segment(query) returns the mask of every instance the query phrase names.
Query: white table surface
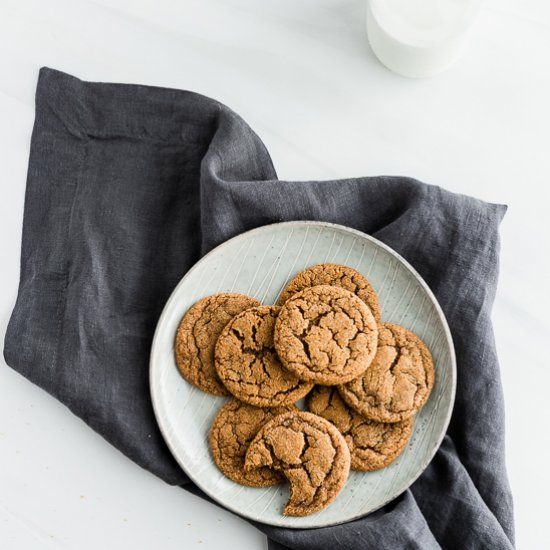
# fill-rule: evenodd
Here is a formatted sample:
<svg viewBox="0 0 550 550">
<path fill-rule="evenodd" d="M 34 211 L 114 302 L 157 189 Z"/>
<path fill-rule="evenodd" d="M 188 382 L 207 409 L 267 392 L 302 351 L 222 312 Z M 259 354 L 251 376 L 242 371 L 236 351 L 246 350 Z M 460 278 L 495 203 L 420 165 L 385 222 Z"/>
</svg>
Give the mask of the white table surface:
<svg viewBox="0 0 550 550">
<path fill-rule="evenodd" d="M 382 174 L 408 175 L 459 192 L 510 205 L 503 225 L 500 285 L 493 314 L 506 401 L 508 471 L 515 497 L 518 549 L 550 548 L 547 495 L 550 488 L 548 406 L 550 375 L 547 358 L 550 269 L 550 4 L 545 0 L 487 0 L 464 56 L 448 72 L 429 80 L 407 80 L 384 69 L 370 52 L 365 31 L 365 0 L 109 0 L 0 0 L 0 155 L 2 167 L 0 214 L 2 252 L 0 330 L 4 334 L 17 290 L 24 192 L 38 68 L 44 64 L 89 80 L 140 83 L 188 89 L 214 97 L 236 110 L 262 137 L 282 179 L 320 179 Z M 126 459 L 55 400 L 4 365 L 0 370 L 0 549 L 40 549 L 153 548 L 248 549 L 266 548 L 264 537 L 244 521 L 180 489 L 167 486 Z"/>
</svg>

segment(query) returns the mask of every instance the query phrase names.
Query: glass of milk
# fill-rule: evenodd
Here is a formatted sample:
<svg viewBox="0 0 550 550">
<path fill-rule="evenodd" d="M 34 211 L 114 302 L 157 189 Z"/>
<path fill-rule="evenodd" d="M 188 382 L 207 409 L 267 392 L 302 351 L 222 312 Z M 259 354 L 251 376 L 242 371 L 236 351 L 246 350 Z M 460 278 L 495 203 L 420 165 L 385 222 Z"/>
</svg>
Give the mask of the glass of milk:
<svg viewBox="0 0 550 550">
<path fill-rule="evenodd" d="M 372 49 L 381 62 L 390 69 L 402 75 L 410 77 L 425 77 L 434 75 L 444 70 L 459 56 L 465 45 L 468 33 L 474 22 L 479 11 L 481 0 L 368 0 L 367 19 L 367 32 Z"/>
</svg>

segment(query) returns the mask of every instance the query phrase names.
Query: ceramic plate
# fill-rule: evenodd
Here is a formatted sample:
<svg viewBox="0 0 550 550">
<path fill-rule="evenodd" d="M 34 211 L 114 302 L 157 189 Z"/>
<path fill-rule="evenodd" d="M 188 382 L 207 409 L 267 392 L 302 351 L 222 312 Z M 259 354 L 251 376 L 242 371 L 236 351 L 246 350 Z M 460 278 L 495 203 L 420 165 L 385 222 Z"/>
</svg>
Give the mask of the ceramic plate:
<svg viewBox="0 0 550 550">
<path fill-rule="evenodd" d="M 293 528 L 312 528 L 344 523 L 372 512 L 402 493 L 424 470 L 440 445 L 449 421 L 454 400 L 456 373 L 454 350 L 449 329 L 441 309 L 427 285 L 410 265 L 393 250 L 370 236 L 343 226 L 305 221 L 267 225 L 242 234 L 220 245 L 198 262 L 179 283 L 165 306 L 157 327 L 151 351 L 150 380 L 153 404 L 158 423 L 171 452 L 188 475 L 205 493 L 225 507 L 247 518 L 268 524 Z M 179 375 L 174 358 L 174 337 L 182 315 L 200 298 L 220 292 L 239 292 L 255 297 L 265 304 L 273 304 L 284 286 L 296 273 L 310 266 L 329 262 L 351 266 L 366 276 L 378 293 L 382 312 L 382 320 L 402 325 L 418 334 L 432 351 L 436 368 L 436 382 L 428 402 L 415 418 L 413 434 L 403 454 L 387 468 L 371 473 L 351 472 L 347 484 L 333 503 L 320 512 L 307 517 L 284 517 L 281 512 L 288 498 L 288 486 L 253 488 L 241 486 L 223 476 L 211 458 L 208 442 L 209 429 L 216 414 L 227 399 L 209 395 L 192 386 Z"/>
</svg>

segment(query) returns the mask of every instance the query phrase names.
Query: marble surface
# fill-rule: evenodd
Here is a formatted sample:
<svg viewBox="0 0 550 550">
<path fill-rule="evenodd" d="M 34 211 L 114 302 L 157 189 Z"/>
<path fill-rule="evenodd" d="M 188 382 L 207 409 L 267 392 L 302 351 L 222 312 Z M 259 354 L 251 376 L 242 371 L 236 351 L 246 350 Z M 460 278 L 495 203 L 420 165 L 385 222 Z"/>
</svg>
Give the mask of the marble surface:
<svg viewBox="0 0 550 550">
<path fill-rule="evenodd" d="M 0 215 L 2 252 L 0 326 L 3 335 L 16 296 L 25 179 L 34 110 L 33 103 L 38 67 L 47 65 L 89 80 L 132 82 L 190 89 L 214 97 L 236 110 L 265 141 L 281 179 L 333 178 L 380 174 L 407 175 L 510 206 L 503 223 L 500 285 L 493 314 L 506 402 L 508 470 L 515 497 L 518 549 L 550 548 L 546 496 L 550 487 L 550 471 L 547 466 L 550 435 L 545 419 L 550 373 L 543 350 L 550 337 L 548 282 L 550 278 L 550 217 L 548 213 L 550 161 L 550 6 L 545 0 L 486 0 L 465 54 L 450 70 L 429 80 L 407 80 L 384 69 L 370 52 L 364 26 L 365 0 L 197 0 L 160 0 L 153 2 L 130 0 L 0 0 L 0 136 L 2 168 Z M 264 537 L 239 518 L 177 488 L 168 487 L 127 460 L 55 400 L 3 365 L 0 369 L 0 547 L 14 550 L 115 547 L 142 550 L 154 547 L 171 548 L 266 548 Z"/>
</svg>

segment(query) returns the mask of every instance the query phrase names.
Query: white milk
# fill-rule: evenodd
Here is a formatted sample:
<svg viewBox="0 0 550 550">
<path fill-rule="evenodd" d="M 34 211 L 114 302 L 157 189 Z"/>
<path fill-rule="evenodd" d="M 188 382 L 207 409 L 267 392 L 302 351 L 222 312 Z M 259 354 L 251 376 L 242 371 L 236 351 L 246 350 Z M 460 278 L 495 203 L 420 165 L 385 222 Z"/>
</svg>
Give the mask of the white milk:
<svg viewBox="0 0 550 550">
<path fill-rule="evenodd" d="M 457 58 L 465 44 L 468 33 L 479 10 L 480 0 L 369 0 L 367 16 L 367 29 L 370 43 L 373 50 L 382 63 L 392 70 L 405 76 L 416 77 L 430 76 L 443 70 Z"/>
</svg>

